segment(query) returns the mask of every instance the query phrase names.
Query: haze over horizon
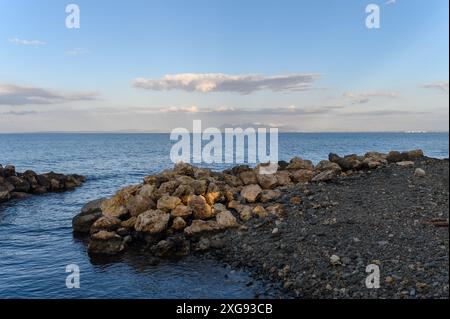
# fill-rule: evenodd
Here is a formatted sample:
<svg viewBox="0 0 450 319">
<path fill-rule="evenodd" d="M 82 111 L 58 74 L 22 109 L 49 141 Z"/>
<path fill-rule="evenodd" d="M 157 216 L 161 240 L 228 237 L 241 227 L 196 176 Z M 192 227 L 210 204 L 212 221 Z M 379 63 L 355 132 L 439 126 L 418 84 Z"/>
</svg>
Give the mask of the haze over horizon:
<svg viewBox="0 0 450 319">
<path fill-rule="evenodd" d="M 191 2 L 171 0 L 139 1 L 74 1 L 81 9 L 81 29 L 67 29 L 65 25 L 67 1 L 46 0 L 37 2 L 0 0 L 0 133 L 33 132 L 167 132 L 176 127 L 192 128 L 192 120 L 202 119 L 204 127 L 231 125 L 278 127 L 282 131 L 317 132 L 448 131 L 449 127 L 449 33 L 448 0 L 349 1 L 331 0 L 303 1 L 236 1 L 200 0 Z M 381 29 L 367 29 L 365 7 L 372 2 L 381 7 Z"/>
</svg>

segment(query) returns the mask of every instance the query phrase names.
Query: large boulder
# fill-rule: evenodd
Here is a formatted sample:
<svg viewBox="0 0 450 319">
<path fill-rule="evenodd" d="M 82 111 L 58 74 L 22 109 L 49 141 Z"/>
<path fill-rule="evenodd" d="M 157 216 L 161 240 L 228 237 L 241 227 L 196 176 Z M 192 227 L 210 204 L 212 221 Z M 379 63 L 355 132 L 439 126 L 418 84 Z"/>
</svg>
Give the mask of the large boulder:
<svg viewBox="0 0 450 319">
<path fill-rule="evenodd" d="M 6 179 L 10 184 L 14 186 L 14 191 L 18 192 L 22 192 L 27 193 L 30 191 L 31 187 L 29 183 L 26 179 L 15 176 L 11 176 Z"/>
<path fill-rule="evenodd" d="M 198 236 L 203 234 L 206 233 L 218 231 L 223 229 L 223 227 L 219 225 L 217 221 L 213 220 L 203 221 L 205 220 L 194 220 L 191 225 L 185 228 L 184 230 L 184 234 L 189 237 L 194 236 Z"/>
<path fill-rule="evenodd" d="M 343 158 L 336 154 L 332 153 L 330 153 L 329 156 L 329 161 L 335 163 L 339 165 L 343 172 L 344 171 L 348 171 L 353 169 L 353 167 L 351 163 L 344 158 Z"/>
<path fill-rule="evenodd" d="M 251 185 L 248 185 L 243 188 L 241 192 L 241 195 L 248 203 L 252 203 L 256 202 L 258 198 L 262 191 L 261 187 L 259 185 L 255 184 Z"/>
<path fill-rule="evenodd" d="M 136 231 L 146 233 L 153 235 L 159 234 L 166 230 L 170 219 L 170 214 L 160 210 L 150 210 L 143 213 L 138 216 L 136 220 L 135 229 Z"/>
<path fill-rule="evenodd" d="M 101 203 L 106 199 L 98 199 L 90 202 L 84 205 L 81 210 L 81 213 L 77 215 L 73 218 L 72 223 L 73 231 L 79 233 L 89 233 L 90 230 L 95 221 L 99 219 L 102 215 L 101 208 L 100 209 Z"/>
<path fill-rule="evenodd" d="M 223 227 L 224 228 L 230 228 L 238 226 L 237 220 L 236 219 L 233 214 L 229 211 L 220 211 L 216 216 L 216 220 L 219 226 Z"/>
<path fill-rule="evenodd" d="M 104 231 L 100 231 L 100 232 L 93 234 L 90 240 L 88 247 L 88 252 L 92 254 L 97 254 L 114 255 L 121 252 L 125 249 L 125 240 L 120 236 L 113 232 Z"/>
<path fill-rule="evenodd" d="M 169 196 L 165 195 L 158 200 L 157 205 L 157 209 L 167 212 L 169 212 L 177 207 L 181 202 L 180 198 L 172 196 Z"/>
<path fill-rule="evenodd" d="M 305 183 L 310 182 L 314 175 L 314 171 L 305 169 L 301 169 L 299 170 L 290 171 L 292 180 L 297 183 Z"/>
<path fill-rule="evenodd" d="M 334 174 L 337 175 L 341 173 L 342 172 L 342 168 L 336 163 L 334 163 L 330 161 L 324 160 L 325 161 L 320 161 L 316 167 L 315 166 L 315 171 L 318 172 L 333 171 Z"/>
<path fill-rule="evenodd" d="M 193 214 L 196 219 L 209 219 L 213 217 L 214 217 L 214 215 L 213 210 L 212 210 L 210 205 L 206 202 L 206 200 L 203 196 L 199 196 L 195 195 L 190 198 L 188 205 L 188 207 L 192 210 Z"/>
<path fill-rule="evenodd" d="M 309 160 L 303 160 L 302 158 L 296 157 L 292 159 L 291 159 L 290 163 L 287 167 L 288 170 L 299 170 L 303 169 L 310 170 L 314 170 L 314 166 L 312 162 Z"/>
</svg>

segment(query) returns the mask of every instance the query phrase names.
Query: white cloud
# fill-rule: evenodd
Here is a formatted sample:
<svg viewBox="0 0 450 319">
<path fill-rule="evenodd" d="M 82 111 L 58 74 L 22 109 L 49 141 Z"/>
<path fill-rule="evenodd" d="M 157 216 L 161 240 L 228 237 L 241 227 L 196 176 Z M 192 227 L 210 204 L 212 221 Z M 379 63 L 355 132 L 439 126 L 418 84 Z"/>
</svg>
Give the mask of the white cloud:
<svg viewBox="0 0 450 319">
<path fill-rule="evenodd" d="M 268 90 L 273 91 L 300 91 L 312 89 L 312 84 L 319 76 L 316 74 L 294 74 L 270 76 L 254 75 L 229 75 L 217 73 L 197 74 L 199 73 L 186 73 L 182 74 L 167 75 L 160 79 L 155 79 L 139 78 L 135 79 L 133 85 L 137 88 L 145 89 L 154 91 L 177 90 L 181 90 L 189 92 L 199 92 L 203 93 L 216 92 L 234 92 L 242 94 L 249 94 L 256 91 Z"/>
<path fill-rule="evenodd" d="M 84 55 L 89 53 L 89 51 L 83 48 L 72 48 L 74 49 L 67 50 L 65 53 L 68 55 L 75 56 Z"/>
<path fill-rule="evenodd" d="M 46 44 L 46 42 L 38 40 L 28 40 L 16 38 L 11 38 L 7 40 L 11 43 L 13 43 L 18 45 L 33 46 L 41 46 Z"/>
<path fill-rule="evenodd" d="M 438 82 L 426 84 L 422 86 L 423 88 L 440 90 L 441 91 L 448 95 L 449 93 L 449 82 L 447 81 L 441 81 L 443 82 Z"/>
<path fill-rule="evenodd" d="M 82 101 L 95 100 L 99 94 L 93 92 L 81 93 L 58 93 L 44 88 L 20 86 L 11 84 L 0 84 L 0 105 L 14 106 L 25 105 L 42 105 L 75 101 Z"/>
<path fill-rule="evenodd" d="M 357 93 L 347 92 L 343 94 L 343 97 L 347 98 L 351 100 L 353 104 L 363 104 L 368 103 L 371 99 L 378 98 L 386 98 L 395 99 L 400 97 L 398 96 L 400 96 L 398 92 L 367 92 Z"/>
</svg>

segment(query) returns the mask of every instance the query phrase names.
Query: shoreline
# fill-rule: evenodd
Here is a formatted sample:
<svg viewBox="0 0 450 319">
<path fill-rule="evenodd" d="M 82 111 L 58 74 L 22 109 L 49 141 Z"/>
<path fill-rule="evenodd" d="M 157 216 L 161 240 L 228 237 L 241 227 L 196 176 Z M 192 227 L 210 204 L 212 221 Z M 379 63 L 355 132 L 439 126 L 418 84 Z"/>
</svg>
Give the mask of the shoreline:
<svg viewBox="0 0 450 319">
<path fill-rule="evenodd" d="M 374 292 L 363 287 L 355 293 L 330 284 L 332 280 L 318 290 L 317 285 L 307 286 L 311 282 L 322 283 L 314 277 L 340 273 L 354 258 L 359 268 L 364 262 L 365 257 L 340 256 L 329 247 L 320 252 L 325 256 L 311 258 L 310 262 L 320 262 L 322 268 L 328 270 L 323 274 L 312 274 L 308 281 L 292 280 L 290 273 L 298 275 L 305 271 L 287 263 L 283 265 L 273 264 L 282 250 L 285 257 L 294 254 L 299 261 L 303 259 L 302 255 L 293 253 L 298 242 L 307 241 L 308 236 L 314 236 L 310 246 L 302 247 L 307 255 L 321 238 L 326 241 L 329 231 L 322 230 L 317 234 L 303 234 L 305 228 L 323 224 L 332 229 L 340 225 L 339 214 L 319 221 L 314 220 L 312 211 L 323 209 L 327 212 L 339 209 L 339 202 L 327 201 L 311 204 L 311 198 L 317 191 L 327 198 L 340 193 L 339 188 L 341 183 L 348 183 L 347 187 L 359 197 L 361 189 L 369 187 L 376 195 L 382 189 L 390 186 L 390 179 L 401 180 L 408 191 L 409 180 L 429 181 L 428 167 L 441 166 L 448 172 L 448 160 L 427 159 L 420 150 L 410 152 L 368 153 L 363 156 L 350 155 L 343 158 L 331 153 L 328 161 L 323 161 L 315 166 L 309 161 L 295 157 L 290 163 L 279 162 L 280 169 L 274 176 L 257 175 L 254 169 L 242 165 L 221 173 L 180 164 L 173 169 L 145 178 L 144 183 L 124 188 L 113 197 L 88 203 L 73 221 L 74 232 L 90 234 L 88 249 L 90 255 L 103 254 L 112 255 L 121 253 L 128 248 L 138 247 L 152 253 L 156 259 L 177 258 L 194 253 L 212 257 L 229 264 L 234 268 L 248 268 L 254 276 L 282 286 L 285 292 L 293 297 L 311 298 L 325 296 L 336 298 L 361 298 L 379 296 Z M 433 228 L 447 230 L 447 236 L 440 234 L 446 255 L 442 257 L 448 262 L 448 178 L 443 184 L 443 205 L 447 212 L 434 221 Z M 343 232 L 354 233 L 358 242 L 346 242 L 346 247 L 354 247 L 365 240 L 356 237 L 360 232 L 353 229 L 355 223 L 349 223 L 349 229 L 344 227 Z M 409 289 L 409 297 L 421 296 L 427 286 L 432 284 L 418 282 L 416 290 Z M 387 297 L 405 298 L 405 290 L 397 292 L 383 290 Z M 406 190 L 396 189 L 394 193 L 400 196 L 394 200 L 410 209 L 401 196 Z M 442 292 L 434 293 L 433 297 L 448 296 L 448 287 L 440 280 Z M 273 242 L 282 241 L 281 248 L 268 242 L 266 248 L 257 241 L 261 238 Z M 395 274 L 382 279 L 389 282 L 401 280 Z M 297 287 L 299 282 L 313 290 L 306 293 Z M 381 175 L 380 179 L 375 187 L 371 185 L 371 177 Z M 358 200 L 347 198 L 356 208 L 361 204 Z M 300 221 L 307 215 L 311 220 L 302 225 Z M 373 222 L 383 225 L 383 218 L 378 217 Z M 397 230 L 388 235 L 392 238 L 402 232 Z M 378 244 L 385 248 L 386 240 L 377 240 Z M 365 266 L 357 276 L 366 276 Z M 378 258 L 366 262 L 382 263 Z M 448 265 L 445 277 L 448 283 Z M 364 216 L 364 211 L 357 211 L 359 215 Z M 282 243 L 285 236 L 289 239 L 286 243 Z M 330 268 L 330 258 L 335 260 Z M 348 278 L 352 273 L 344 273 Z"/>
</svg>

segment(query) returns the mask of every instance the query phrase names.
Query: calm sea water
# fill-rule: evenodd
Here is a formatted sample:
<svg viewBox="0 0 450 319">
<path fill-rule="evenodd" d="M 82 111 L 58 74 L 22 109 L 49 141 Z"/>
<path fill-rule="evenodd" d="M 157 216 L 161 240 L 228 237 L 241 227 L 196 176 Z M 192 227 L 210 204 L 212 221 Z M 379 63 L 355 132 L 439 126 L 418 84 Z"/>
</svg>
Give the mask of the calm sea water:
<svg viewBox="0 0 450 319">
<path fill-rule="evenodd" d="M 166 262 L 157 266 L 149 265 L 147 257 L 129 252 L 114 260 L 92 260 L 87 256 L 85 243 L 73 237 L 71 229 L 71 219 L 87 201 L 113 194 L 120 187 L 141 182 L 144 176 L 172 166 L 169 159 L 169 153 L 173 144 L 165 134 L 0 134 L 0 164 L 13 163 L 19 172 L 30 169 L 40 172 L 55 171 L 65 173 L 79 173 L 89 178 L 84 186 L 72 192 L 46 195 L 0 205 L 0 298 L 68 298 L 72 297 L 95 298 L 251 298 L 264 287 L 257 284 L 247 285 L 252 279 L 244 272 L 236 272 L 213 261 L 200 262 L 193 256 L 178 262 Z M 428 156 L 442 158 L 449 156 L 449 139 L 447 133 L 413 134 L 371 133 L 323 134 L 281 134 L 279 142 L 279 158 L 287 160 L 297 155 L 315 161 L 326 159 L 329 152 L 341 154 L 359 153 L 374 150 L 386 152 L 393 149 L 398 150 L 423 149 Z M 70 264 L 78 264 L 81 270 L 81 288 L 68 290 L 65 285 L 65 267 Z M 214 169 L 225 168 L 215 164 Z"/>
</svg>

